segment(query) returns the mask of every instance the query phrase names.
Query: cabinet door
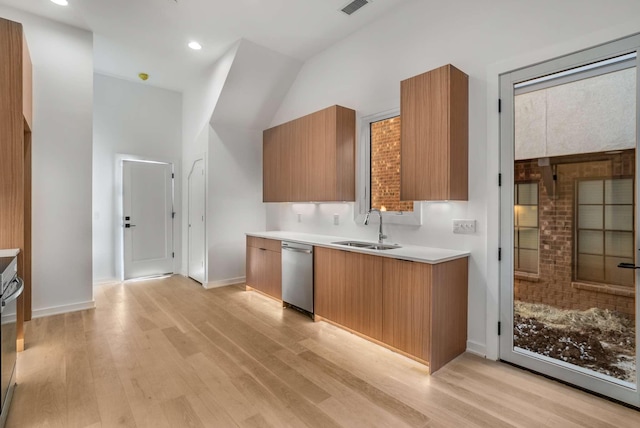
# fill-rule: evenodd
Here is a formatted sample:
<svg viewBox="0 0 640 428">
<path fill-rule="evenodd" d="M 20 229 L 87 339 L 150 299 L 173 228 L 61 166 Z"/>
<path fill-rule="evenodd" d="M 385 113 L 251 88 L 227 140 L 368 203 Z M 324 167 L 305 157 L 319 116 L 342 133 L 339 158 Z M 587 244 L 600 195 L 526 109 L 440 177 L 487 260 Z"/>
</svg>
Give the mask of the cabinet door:
<svg viewBox="0 0 640 428">
<path fill-rule="evenodd" d="M 255 247 L 247 246 L 246 253 L 247 260 L 246 261 L 246 281 L 247 285 L 255 289 L 265 292 L 266 262 L 266 256 L 267 250 Z"/>
<path fill-rule="evenodd" d="M 309 162 L 309 166 L 306 172 L 308 183 L 308 199 L 314 201 L 327 201 L 336 200 L 335 190 L 336 176 L 335 130 L 332 134 L 331 127 L 335 128 L 335 112 L 336 106 L 315 113 L 307 117 L 306 130 L 308 140 L 313 143 L 308 145 L 307 154 Z"/>
<path fill-rule="evenodd" d="M 382 264 L 382 257 L 356 253 L 345 253 L 346 265 L 345 294 L 345 326 L 372 338 L 382 340 Z"/>
<path fill-rule="evenodd" d="M 468 183 L 468 76 L 451 65 L 447 65 L 401 82 L 401 200 L 466 200 Z"/>
<path fill-rule="evenodd" d="M 269 250 L 263 251 L 265 258 L 265 286 L 263 291 L 271 296 L 280 300 L 282 299 L 282 290 L 281 286 L 282 278 L 281 257 L 281 253 Z"/>
<path fill-rule="evenodd" d="M 429 361 L 430 349 L 430 315 L 431 265 L 421 263 L 385 258 L 383 262 L 383 342 L 426 361 Z"/>
<path fill-rule="evenodd" d="M 287 153 L 290 163 L 290 183 L 291 191 L 289 201 L 294 202 L 303 202 L 312 200 L 309 196 L 309 185 L 311 177 L 309 175 L 310 163 L 311 161 L 309 156 L 311 144 L 309 128 L 310 118 L 308 115 L 288 123 L 284 125 L 287 131 L 287 136 L 288 140 L 287 147 Z"/>
<path fill-rule="evenodd" d="M 334 250 L 316 247 L 314 251 L 314 310 L 317 315 L 340 324 L 344 325 L 345 315 L 345 297 L 346 265 L 345 252 L 338 250 Z"/>
<path fill-rule="evenodd" d="M 288 173 L 288 158 L 284 156 L 285 152 L 284 148 L 285 142 L 283 136 L 285 130 L 281 127 L 276 127 L 264 131 L 263 136 L 263 202 L 280 202 L 287 201 L 289 197 L 288 190 L 288 182 L 286 174 Z"/>
</svg>

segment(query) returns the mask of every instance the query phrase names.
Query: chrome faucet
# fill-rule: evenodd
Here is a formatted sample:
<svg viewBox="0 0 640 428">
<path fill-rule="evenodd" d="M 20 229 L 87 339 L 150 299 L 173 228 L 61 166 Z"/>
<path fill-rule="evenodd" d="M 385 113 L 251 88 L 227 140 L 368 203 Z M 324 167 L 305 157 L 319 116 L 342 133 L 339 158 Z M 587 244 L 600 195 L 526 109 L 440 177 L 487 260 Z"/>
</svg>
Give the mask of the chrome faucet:
<svg viewBox="0 0 640 428">
<path fill-rule="evenodd" d="M 382 214 L 380 210 L 378 209 L 372 208 L 374 209 L 370 209 L 367 213 L 364 221 L 364 225 L 368 225 L 371 212 L 377 212 L 379 215 L 380 224 L 379 227 L 378 239 L 378 243 L 382 244 L 383 240 L 387 238 L 387 236 L 383 234 L 383 223 Z"/>
</svg>

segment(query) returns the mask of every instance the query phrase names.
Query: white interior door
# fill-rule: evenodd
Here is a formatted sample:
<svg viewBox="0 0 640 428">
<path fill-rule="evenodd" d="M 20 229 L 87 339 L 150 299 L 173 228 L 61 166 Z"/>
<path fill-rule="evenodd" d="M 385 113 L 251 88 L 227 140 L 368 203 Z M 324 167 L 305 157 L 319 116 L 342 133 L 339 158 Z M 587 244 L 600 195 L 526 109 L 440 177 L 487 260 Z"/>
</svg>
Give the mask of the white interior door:
<svg viewBox="0 0 640 428">
<path fill-rule="evenodd" d="M 191 172 L 188 178 L 188 275 L 193 279 L 203 284 L 205 280 L 205 178 L 204 161 L 200 159 L 194 162 Z"/>
<path fill-rule="evenodd" d="M 163 163 L 125 160 L 123 164 L 123 205 L 124 279 L 135 278 L 173 273 L 173 189 L 172 164 Z"/>
</svg>

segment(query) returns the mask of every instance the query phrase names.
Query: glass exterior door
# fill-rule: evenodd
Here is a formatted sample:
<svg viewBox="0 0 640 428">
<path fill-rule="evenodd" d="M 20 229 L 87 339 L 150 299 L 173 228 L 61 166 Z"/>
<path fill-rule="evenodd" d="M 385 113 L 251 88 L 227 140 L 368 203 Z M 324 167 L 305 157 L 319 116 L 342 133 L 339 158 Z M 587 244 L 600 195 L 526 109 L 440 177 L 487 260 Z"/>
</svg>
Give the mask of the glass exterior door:
<svg viewBox="0 0 640 428">
<path fill-rule="evenodd" d="M 504 327 L 500 340 L 500 354 L 503 359 L 632 404 L 639 405 L 636 340 L 638 280 L 635 267 L 638 261 L 637 211 L 636 204 L 638 191 L 636 169 L 638 82 L 636 49 L 609 45 L 610 54 L 602 60 L 603 47 L 501 76 L 501 98 L 508 109 L 501 118 L 502 172 L 508 178 L 501 188 L 501 244 L 504 255 L 501 279 L 501 322 Z"/>
</svg>

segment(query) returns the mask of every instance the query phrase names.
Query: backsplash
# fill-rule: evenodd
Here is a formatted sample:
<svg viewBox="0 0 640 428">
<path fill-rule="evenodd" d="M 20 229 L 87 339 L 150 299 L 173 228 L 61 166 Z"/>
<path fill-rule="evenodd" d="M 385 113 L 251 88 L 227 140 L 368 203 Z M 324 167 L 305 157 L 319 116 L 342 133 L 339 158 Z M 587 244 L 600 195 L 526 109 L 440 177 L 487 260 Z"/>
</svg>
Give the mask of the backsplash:
<svg viewBox="0 0 640 428">
<path fill-rule="evenodd" d="M 372 216 L 369 226 L 354 222 L 354 203 L 348 203 L 285 203 L 267 204 L 267 230 L 280 230 L 330 235 L 374 241 L 377 239 L 378 221 L 376 216 Z M 387 241 L 416 245 L 455 249 L 471 249 L 473 240 L 484 234 L 482 222 L 478 221 L 478 231 L 472 235 L 457 235 L 452 232 L 452 219 L 468 218 L 468 202 L 422 202 L 423 217 L 422 226 L 412 226 L 384 223 L 384 232 L 388 237 Z"/>
</svg>

